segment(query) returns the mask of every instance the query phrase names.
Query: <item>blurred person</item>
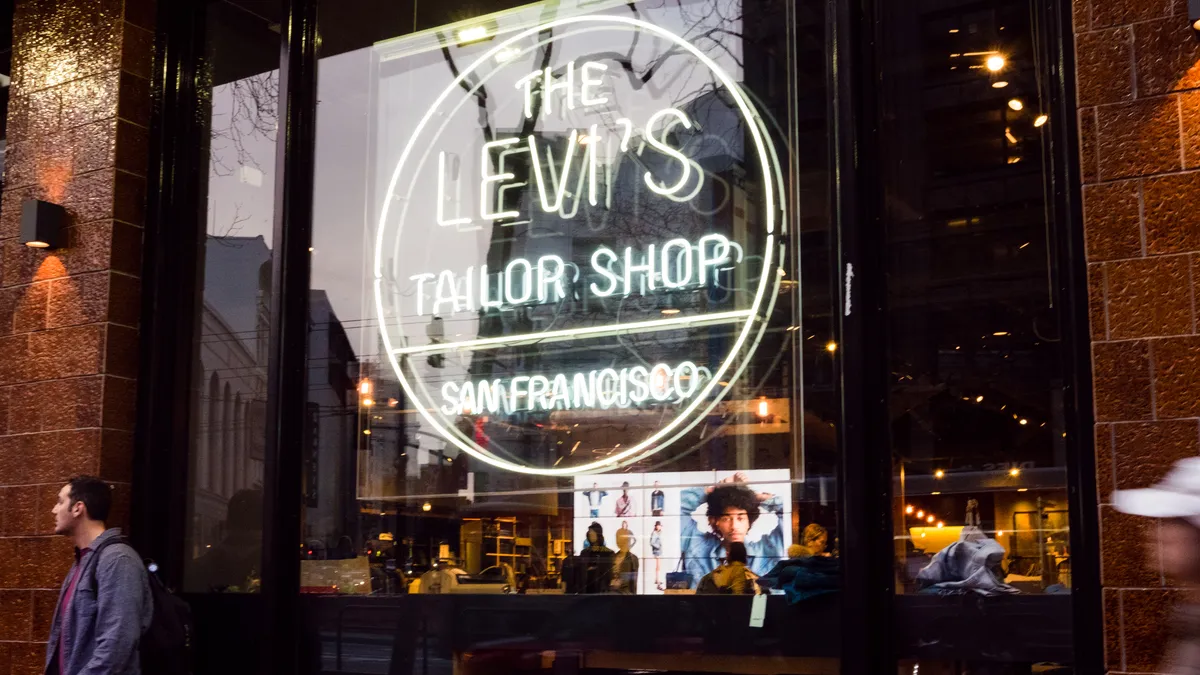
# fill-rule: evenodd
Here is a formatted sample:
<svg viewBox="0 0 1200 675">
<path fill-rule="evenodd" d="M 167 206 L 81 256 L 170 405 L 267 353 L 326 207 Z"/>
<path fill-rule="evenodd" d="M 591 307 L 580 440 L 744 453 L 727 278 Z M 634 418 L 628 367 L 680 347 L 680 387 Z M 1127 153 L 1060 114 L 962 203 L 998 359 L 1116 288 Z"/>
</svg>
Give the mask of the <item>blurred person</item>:
<svg viewBox="0 0 1200 675">
<path fill-rule="evenodd" d="M 734 542 L 729 544 L 727 555 L 723 563 L 703 577 L 698 585 L 697 594 L 758 594 L 758 589 L 755 580 L 757 576 L 747 568 L 747 548 L 742 542 Z"/>
<path fill-rule="evenodd" d="M 622 495 L 617 500 L 615 506 L 615 513 L 616 517 L 631 517 L 635 515 L 634 511 L 635 507 L 629 491 L 630 486 L 628 482 L 623 482 L 621 487 L 622 491 Z"/>
<path fill-rule="evenodd" d="M 733 543 L 740 543 L 744 545 L 751 560 L 746 566 L 757 575 L 765 574 L 785 555 L 783 503 L 778 496 L 767 493 L 757 493 L 746 485 L 746 476 L 740 472 L 715 485 L 705 488 L 688 488 L 681 493 L 681 542 L 684 558 L 684 569 L 697 581 L 716 568 Z M 776 515 L 776 523 L 773 529 L 756 540 L 747 542 L 749 531 L 761 514 L 762 509 Z M 701 503 L 707 504 L 707 517 L 710 531 L 701 533 L 692 515 Z"/>
<path fill-rule="evenodd" d="M 804 554 L 808 556 L 828 556 L 826 550 L 828 543 L 828 532 L 824 527 L 816 523 L 811 523 L 803 529 L 801 536 L 801 544 L 804 550 Z"/>
<path fill-rule="evenodd" d="M 142 635 L 151 626 L 153 603 L 148 574 L 138 553 L 126 543 L 119 528 L 108 528 L 106 524 L 112 505 L 112 488 L 107 482 L 95 477 L 81 476 L 72 479 L 61 488 L 52 511 L 55 521 L 55 533 L 71 540 L 75 549 L 75 561 L 63 582 L 51 623 L 44 670 L 47 675 L 74 675 L 81 673 L 100 675 L 139 675 L 141 671 L 139 646 Z"/>
<path fill-rule="evenodd" d="M 629 527 L 628 521 L 622 521 L 621 525 L 617 532 L 617 536 L 627 535 L 630 539 L 630 546 L 635 546 L 637 541 L 633 532 Z"/>
<path fill-rule="evenodd" d="M 1178 461 L 1163 480 L 1150 488 L 1116 491 L 1113 496 L 1114 507 L 1123 513 L 1160 519 L 1160 528 L 1147 528 L 1146 553 L 1150 565 L 1157 574 L 1160 566 L 1163 574 L 1188 587 L 1200 586 L 1200 458 L 1189 458 Z M 1170 675 L 1200 675 L 1200 604 L 1185 600 L 1176 609 L 1172 620 L 1170 644 L 1160 672 Z"/>
<path fill-rule="evenodd" d="M 617 532 L 617 552 L 614 557 L 611 587 L 615 592 L 625 594 L 637 594 L 640 563 L 638 558 L 631 550 L 634 542 L 634 538 L 631 531 L 624 529 Z"/>
</svg>

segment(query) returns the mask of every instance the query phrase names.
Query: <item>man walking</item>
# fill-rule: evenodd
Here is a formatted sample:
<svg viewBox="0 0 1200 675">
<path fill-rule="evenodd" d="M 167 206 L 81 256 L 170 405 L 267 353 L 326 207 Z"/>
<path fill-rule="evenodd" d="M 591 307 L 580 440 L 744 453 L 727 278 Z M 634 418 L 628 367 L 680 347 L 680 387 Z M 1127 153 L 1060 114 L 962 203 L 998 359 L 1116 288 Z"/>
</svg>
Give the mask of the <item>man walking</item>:
<svg viewBox="0 0 1200 675">
<path fill-rule="evenodd" d="M 47 649 L 45 675 L 140 675 L 139 641 L 152 619 L 153 606 L 147 573 L 138 554 L 122 540 L 120 529 L 105 527 L 112 501 L 111 485 L 98 478 L 82 476 L 70 480 L 60 491 L 52 512 L 55 518 L 55 533 L 71 539 L 75 547 L 75 562 L 64 580 L 52 622 Z"/>
</svg>

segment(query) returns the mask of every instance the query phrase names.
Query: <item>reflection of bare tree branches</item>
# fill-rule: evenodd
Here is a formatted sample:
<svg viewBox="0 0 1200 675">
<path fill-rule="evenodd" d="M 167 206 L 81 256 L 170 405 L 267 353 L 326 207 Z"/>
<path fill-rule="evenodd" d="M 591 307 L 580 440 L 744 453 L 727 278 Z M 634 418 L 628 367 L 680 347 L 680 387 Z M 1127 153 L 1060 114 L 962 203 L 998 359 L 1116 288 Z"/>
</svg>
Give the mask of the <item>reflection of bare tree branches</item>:
<svg viewBox="0 0 1200 675">
<path fill-rule="evenodd" d="M 485 142 L 491 142 L 495 139 L 487 104 L 488 96 L 485 85 L 476 85 L 464 78 L 460 83 L 461 87 L 476 99 L 479 112 L 481 129 Z M 443 45 L 442 50 L 443 57 L 455 79 L 462 77 L 448 45 Z"/>
<path fill-rule="evenodd" d="M 278 125 L 278 105 L 279 84 L 277 71 L 272 71 L 237 80 L 226 85 L 230 92 L 230 108 L 224 125 L 217 122 L 218 118 L 225 117 L 226 113 L 214 111 L 212 128 L 211 165 L 214 174 L 220 176 L 230 176 L 238 166 L 250 166 L 261 170 L 262 166 L 251 150 L 251 141 L 264 140 L 263 146 L 273 149 Z M 232 159 L 236 160 L 236 167 L 226 163 Z M 234 152 L 232 158 L 228 151 L 231 147 Z"/>
<path fill-rule="evenodd" d="M 250 216 L 243 216 L 241 212 L 242 207 L 241 203 L 234 203 L 234 213 L 230 223 L 224 232 L 214 232 L 209 235 L 220 243 L 228 245 L 224 240 L 227 238 L 235 236 L 242 228 L 242 224 L 250 220 Z"/>
<path fill-rule="evenodd" d="M 632 91 L 639 91 L 649 86 L 651 94 L 656 96 L 673 89 L 671 106 L 679 108 L 689 104 L 698 112 L 700 105 L 711 106 L 718 101 L 727 107 L 733 107 L 732 98 L 710 69 L 687 66 L 664 70 L 669 63 L 681 57 L 689 58 L 688 51 L 676 45 L 659 54 L 650 56 L 645 64 L 635 64 L 635 55 L 642 37 L 640 31 L 631 31 L 629 44 L 624 51 L 598 51 L 589 55 L 592 60 L 614 63 L 623 72 Z M 753 46 L 746 44 L 744 35 L 756 33 L 747 29 L 747 22 L 772 20 L 767 17 L 743 14 L 740 0 L 709 0 L 687 4 L 677 0 L 664 0 L 658 3 L 641 3 L 641 8 L 648 10 L 662 9 L 669 5 L 678 8 L 683 25 L 687 27 L 682 38 L 714 60 L 728 64 L 735 78 L 745 69 L 744 50 Z M 601 116 L 601 124 L 610 132 L 617 132 L 616 121 L 620 117 L 611 93 L 606 115 Z M 629 2 L 628 7 L 633 14 L 640 17 L 639 7 Z M 651 84 L 655 76 L 665 72 L 665 80 Z M 673 84 L 682 77 L 682 86 Z M 732 135 L 725 140 L 734 141 L 737 137 Z"/>
</svg>

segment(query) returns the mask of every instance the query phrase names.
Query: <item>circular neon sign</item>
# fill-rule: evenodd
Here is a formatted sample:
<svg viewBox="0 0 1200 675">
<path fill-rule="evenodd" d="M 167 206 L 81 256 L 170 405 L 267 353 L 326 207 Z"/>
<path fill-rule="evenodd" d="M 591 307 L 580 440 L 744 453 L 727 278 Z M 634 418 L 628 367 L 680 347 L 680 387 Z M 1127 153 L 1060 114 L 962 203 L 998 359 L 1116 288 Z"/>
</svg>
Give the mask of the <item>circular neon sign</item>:
<svg viewBox="0 0 1200 675">
<path fill-rule="evenodd" d="M 434 432 L 458 449 L 487 464 L 517 473 L 558 476 L 603 472 L 633 463 L 666 449 L 705 418 L 743 374 L 771 315 L 783 273 L 780 237 L 785 224 L 781 170 L 760 115 L 725 66 L 674 32 L 635 17 L 598 15 L 562 18 L 519 32 L 489 48 L 465 68 L 457 68 L 445 50 L 454 77 L 412 127 L 387 186 L 375 241 L 374 292 L 382 345 L 402 389 Z M 542 420 L 553 427 L 565 419 L 600 427 L 633 415 L 654 420 L 634 443 L 586 448 L 592 459 L 566 462 L 580 446 L 532 451 L 558 459 L 549 467 L 502 447 L 485 432 L 484 419 Z M 690 88 L 688 74 L 703 73 L 702 87 Z"/>
</svg>

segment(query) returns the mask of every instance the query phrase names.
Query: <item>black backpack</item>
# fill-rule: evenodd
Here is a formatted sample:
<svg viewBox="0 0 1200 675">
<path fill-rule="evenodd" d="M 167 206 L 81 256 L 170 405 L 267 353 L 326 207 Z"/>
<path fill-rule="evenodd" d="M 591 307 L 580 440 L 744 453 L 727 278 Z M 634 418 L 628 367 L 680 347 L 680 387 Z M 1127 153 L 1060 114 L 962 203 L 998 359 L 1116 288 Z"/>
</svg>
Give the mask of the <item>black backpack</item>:
<svg viewBox="0 0 1200 675">
<path fill-rule="evenodd" d="M 191 651 L 192 647 L 193 623 L 190 606 L 167 588 L 157 576 L 157 565 L 149 560 L 146 564 L 153 609 L 152 621 L 140 640 L 140 653 L 141 671 L 148 675 L 190 675 L 192 671 Z M 107 540 L 93 551 L 96 561 L 91 570 L 93 588 L 96 584 L 96 567 L 99 563 L 99 555 L 104 548 L 115 543 L 130 544 L 122 537 L 114 537 Z"/>
</svg>

